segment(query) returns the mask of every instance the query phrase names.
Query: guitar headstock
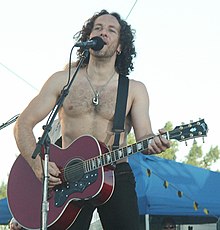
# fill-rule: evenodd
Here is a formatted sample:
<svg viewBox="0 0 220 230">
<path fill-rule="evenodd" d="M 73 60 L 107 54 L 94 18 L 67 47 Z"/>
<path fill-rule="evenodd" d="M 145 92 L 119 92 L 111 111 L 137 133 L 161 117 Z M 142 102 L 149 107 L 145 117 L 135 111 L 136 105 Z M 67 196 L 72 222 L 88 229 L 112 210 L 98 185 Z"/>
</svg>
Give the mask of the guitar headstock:
<svg viewBox="0 0 220 230">
<path fill-rule="evenodd" d="M 207 135 L 208 129 L 208 127 L 204 120 L 205 119 L 202 119 L 195 122 L 192 122 L 188 124 L 184 124 L 180 126 L 176 126 L 175 129 L 169 132 L 169 139 L 175 139 L 181 142 L 181 141 L 185 141 L 190 139 L 194 139 L 199 137 L 203 137 Z"/>
</svg>

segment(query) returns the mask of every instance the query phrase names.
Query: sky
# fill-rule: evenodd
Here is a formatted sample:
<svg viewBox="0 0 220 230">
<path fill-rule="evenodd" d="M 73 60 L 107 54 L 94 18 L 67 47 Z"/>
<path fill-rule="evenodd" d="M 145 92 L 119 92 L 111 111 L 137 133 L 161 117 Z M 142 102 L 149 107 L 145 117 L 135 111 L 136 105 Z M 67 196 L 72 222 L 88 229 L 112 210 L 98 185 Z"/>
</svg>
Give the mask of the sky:
<svg viewBox="0 0 220 230">
<path fill-rule="evenodd" d="M 148 0 L 105 0 L 81 1 L 77 2 L 72 0 L 18 0 L 0 0 L 0 30 L 1 34 L 0 41 L 0 101 L 1 105 L 0 116 L 0 126 L 16 115 L 21 113 L 30 101 L 39 91 L 43 84 L 53 73 L 62 69 L 69 61 L 70 51 L 74 44 L 73 36 L 81 29 L 84 22 L 96 12 L 105 9 L 118 12 L 136 31 L 136 38 L 135 42 L 137 54 L 134 65 L 135 69 L 131 74 L 130 78 L 144 82 L 148 90 L 150 98 L 150 115 L 153 129 L 155 133 L 164 126 L 167 121 L 171 121 L 175 128 L 183 122 L 188 124 L 191 120 L 196 121 L 202 117 L 210 128 L 204 144 L 201 137 L 198 141 L 205 153 L 211 147 L 220 146 L 219 135 L 220 126 L 218 120 L 220 116 L 219 104 L 220 96 L 220 0 L 156 0 L 152 1 Z M 7 178 L 11 168 L 19 152 L 16 146 L 13 134 L 14 123 L 0 130 L 1 155 L 0 166 L 0 181 L 7 182 Z M 188 152 L 192 144 L 191 139 L 186 147 L 184 143 L 179 143 L 180 150 L 177 154 L 177 160 L 181 161 Z M 36 138 L 41 136 L 44 121 L 35 128 Z M 220 163 L 213 165 L 213 170 L 220 169 Z"/>
</svg>

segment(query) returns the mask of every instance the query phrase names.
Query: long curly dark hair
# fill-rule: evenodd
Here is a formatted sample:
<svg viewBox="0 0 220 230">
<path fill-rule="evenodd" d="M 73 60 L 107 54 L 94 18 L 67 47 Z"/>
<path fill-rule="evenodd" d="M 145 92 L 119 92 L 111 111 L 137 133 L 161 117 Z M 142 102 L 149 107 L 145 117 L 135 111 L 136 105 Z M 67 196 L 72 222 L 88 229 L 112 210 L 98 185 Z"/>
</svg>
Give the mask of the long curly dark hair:
<svg viewBox="0 0 220 230">
<path fill-rule="evenodd" d="M 122 17 L 117 13 L 116 12 L 110 13 L 106 10 L 102 10 L 98 13 L 95 13 L 91 18 L 87 20 L 83 26 L 81 31 L 78 34 L 78 41 L 79 41 L 83 42 L 88 40 L 91 32 L 93 28 L 95 20 L 99 17 L 99 16 L 108 14 L 113 16 L 116 18 L 120 25 L 120 35 L 119 42 L 121 45 L 121 54 L 117 56 L 115 64 L 115 68 L 118 73 L 124 75 L 129 75 L 131 71 L 133 71 L 134 68 L 133 63 L 133 58 L 136 57 L 136 53 L 134 44 L 134 40 L 135 30 L 130 28 L 132 27 L 124 20 L 120 18 Z M 79 48 L 77 51 L 77 58 L 79 62 L 79 60 L 83 52 L 83 48 Z M 89 54 L 88 57 L 84 60 L 83 65 L 84 68 L 88 63 L 89 61 Z"/>
</svg>

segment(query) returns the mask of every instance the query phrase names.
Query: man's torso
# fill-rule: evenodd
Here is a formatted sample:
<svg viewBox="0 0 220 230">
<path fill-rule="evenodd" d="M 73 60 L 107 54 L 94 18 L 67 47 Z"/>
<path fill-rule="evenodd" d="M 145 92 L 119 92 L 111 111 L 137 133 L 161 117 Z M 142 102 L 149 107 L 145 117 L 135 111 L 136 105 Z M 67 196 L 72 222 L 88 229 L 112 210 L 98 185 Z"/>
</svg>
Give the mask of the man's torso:
<svg viewBox="0 0 220 230">
<path fill-rule="evenodd" d="M 104 143 L 110 147 L 113 143 L 113 137 L 112 128 L 117 94 L 118 80 L 118 76 L 115 77 L 106 87 L 102 89 L 102 86 L 96 85 L 93 86 L 95 90 L 101 89 L 99 97 L 99 104 L 95 106 L 92 102 L 93 96 L 94 98 L 94 93 L 88 81 L 85 76 L 85 72 L 81 71 L 74 81 L 61 109 L 59 113 L 59 118 L 61 123 L 63 140 L 63 146 L 64 148 L 70 145 L 74 140 L 83 135 L 88 134 L 94 136 L 98 140 Z M 121 145 L 126 143 L 126 134 L 129 133 L 131 126 L 129 116 L 126 116 L 125 129 L 125 133 L 122 133 L 120 143 Z M 131 101 L 128 96 L 127 110 L 126 113 L 128 115 L 131 107 Z"/>
</svg>

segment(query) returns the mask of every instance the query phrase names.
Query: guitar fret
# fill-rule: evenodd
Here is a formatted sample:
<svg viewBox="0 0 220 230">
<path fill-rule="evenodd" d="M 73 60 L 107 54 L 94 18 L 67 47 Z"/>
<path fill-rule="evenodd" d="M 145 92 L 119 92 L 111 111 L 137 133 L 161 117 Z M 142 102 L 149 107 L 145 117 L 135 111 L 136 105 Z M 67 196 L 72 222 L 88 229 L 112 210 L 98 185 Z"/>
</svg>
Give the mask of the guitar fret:
<svg viewBox="0 0 220 230">
<path fill-rule="evenodd" d="M 95 168 L 98 168 L 98 158 L 96 158 L 98 157 L 94 158 L 95 166 Z"/>
<path fill-rule="evenodd" d="M 134 153 L 138 152 L 137 151 L 137 145 L 135 144 L 133 144 L 132 147 Z"/>
<path fill-rule="evenodd" d="M 143 145 L 143 150 L 147 149 L 148 145 L 148 140 L 147 139 L 142 141 Z"/>
<path fill-rule="evenodd" d="M 118 154 L 120 159 L 123 158 L 123 154 L 120 148 L 118 151 Z"/>
<path fill-rule="evenodd" d="M 105 165 L 105 155 L 102 155 L 101 158 L 101 162 L 102 166 Z"/>
<path fill-rule="evenodd" d="M 95 160 L 93 159 L 91 159 L 92 165 L 92 169 L 96 168 L 95 167 Z"/>
<path fill-rule="evenodd" d="M 126 147 L 123 147 L 122 150 L 124 157 L 128 156 L 127 149 Z"/>
<path fill-rule="evenodd" d="M 115 156 L 115 151 L 113 151 L 112 153 L 111 151 L 111 156 L 112 162 L 115 162 L 116 161 Z"/>
<path fill-rule="evenodd" d="M 138 142 L 137 145 L 137 149 L 138 151 L 142 151 L 143 149 L 143 142 Z"/>
<path fill-rule="evenodd" d="M 91 159 L 90 162 L 91 170 L 93 170 L 93 159 Z"/>
<path fill-rule="evenodd" d="M 91 170 L 91 160 L 88 160 L 88 166 L 90 172 Z"/>
<path fill-rule="evenodd" d="M 98 161 L 96 156 L 94 159 L 94 169 L 97 169 L 98 167 Z"/>
<path fill-rule="evenodd" d="M 102 165 L 101 156 L 98 156 L 97 159 L 97 167 L 101 167 Z"/>
<path fill-rule="evenodd" d="M 97 166 L 97 163 L 96 158 L 93 158 L 93 168 L 94 170 Z"/>
<path fill-rule="evenodd" d="M 108 164 L 111 163 L 111 157 L 110 153 L 108 153 L 106 154 L 107 158 L 108 159 L 106 159 Z"/>
<path fill-rule="evenodd" d="M 119 158 L 118 157 L 118 153 L 115 149 L 114 154 L 114 158 L 116 162 Z"/>
<path fill-rule="evenodd" d="M 88 161 L 87 159 L 86 164 L 87 171 L 90 171 L 89 160 Z"/>
<path fill-rule="evenodd" d="M 87 162 L 86 160 L 83 164 L 84 171 L 87 172 L 88 171 L 87 166 Z"/>
<path fill-rule="evenodd" d="M 104 159 L 103 159 L 104 161 L 104 165 L 107 165 L 107 154 L 104 154 L 103 158 L 104 157 Z"/>
<path fill-rule="evenodd" d="M 116 150 L 114 152 L 114 156 L 116 162 L 119 158 L 118 157 L 118 151 Z"/>
<path fill-rule="evenodd" d="M 92 169 L 92 160 L 90 158 L 89 163 L 89 168 L 91 172 Z"/>
<path fill-rule="evenodd" d="M 92 171 L 95 167 L 95 162 L 96 164 L 95 159 L 96 158 L 93 158 L 91 159 L 92 163 Z"/>
<path fill-rule="evenodd" d="M 128 156 L 132 154 L 132 147 L 130 146 L 128 146 L 127 149 Z"/>
<path fill-rule="evenodd" d="M 101 158 L 101 162 L 102 166 L 105 164 L 105 160 L 104 157 L 106 156 L 102 155 L 100 158 Z"/>
<path fill-rule="evenodd" d="M 117 149 L 114 151 L 115 157 L 116 162 L 119 158 L 118 154 L 118 150 Z"/>
</svg>

